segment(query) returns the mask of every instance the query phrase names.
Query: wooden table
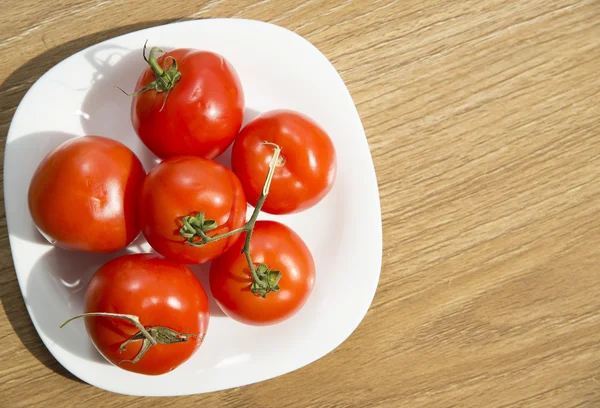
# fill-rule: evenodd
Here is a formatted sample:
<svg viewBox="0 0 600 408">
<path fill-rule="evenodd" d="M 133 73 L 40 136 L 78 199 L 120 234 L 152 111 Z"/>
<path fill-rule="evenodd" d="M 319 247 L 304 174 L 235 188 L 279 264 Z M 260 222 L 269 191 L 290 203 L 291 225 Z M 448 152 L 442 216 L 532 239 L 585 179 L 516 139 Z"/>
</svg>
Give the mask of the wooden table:
<svg viewBox="0 0 600 408">
<path fill-rule="evenodd" d="M 297 32 L 316 45 L 333 63 L 350 89 L 365 127 L 378 175 L 383 216 L 384 248 L 380 285 L 369 313 L 354 334 L 334 352 L 307 367 L 268 382 L 217 393 L 173 399 L 136 398 L 111 394 L 76 380 L 57 363 L 42 344 L 30 322 L 14 275 L 3 210 L 1 224 L 0 405 L 48 407 L 219 406 L 242 407 L 600 407 L 600 4 L 597 0 L 481 1 L 259 1 L 111 1 L 25 0 L 3 3 L 0 19 L 0 134 L 5 137 L 11 117 L 25 92 L 45 71 L 72 53 L 105 39 L 142 28 L 179 20 L 214 17 L 240 17 L 269 21 Z"/>
</svg>

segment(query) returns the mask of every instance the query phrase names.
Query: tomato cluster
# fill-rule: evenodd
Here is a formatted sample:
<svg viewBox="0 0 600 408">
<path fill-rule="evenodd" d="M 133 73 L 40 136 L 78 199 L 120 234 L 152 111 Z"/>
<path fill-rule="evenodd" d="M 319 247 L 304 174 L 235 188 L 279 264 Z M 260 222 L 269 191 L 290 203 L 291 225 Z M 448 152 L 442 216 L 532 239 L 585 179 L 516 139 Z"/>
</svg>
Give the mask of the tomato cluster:
<svg viewBox="0 0 600 408">
<path fill-rule="evenodd" d="M 64 249 L 89 252 L 113 252 L 127 247 L 141 232 L 156 253 L 121 256 L 102 266 L 92 277 L 85 292 L 84 313 L 67 321 L 83 316 L 90 339 L 105 358 L 125 370 L 154 375 L 170 371 L 188 359 L 200 347 L 209 323 L 209 301 L 201 282 L 185 264 L 212 263 L 209 270 L 210 289 L 218 305 L 230 317 L 246 324 L 263 325 L 278 323 L 294 315 L 307 301 L 315 282 L 315 265 L 310 251 L 298 234 L 278 221 L 257 221 L 260 210 L 279 215 L 299 212 L 316 205 L 330 190 L 335 179 L 336 159 L 334 147 L 326 132 L 308 117 L 288 109 L 265 112 L 241 129 L 244 109 L 243 87 L 233 66 L 217 53 L 180 48 L 166 53 L 154 46 L 147 57 L 144 45 L 144 58 L 148 65 L 137 81 L 131 107 L 131 123 L 144 145 L 163 160 L 146 174 L 137 156 L 123 144 L 111 138 L 91 135 L 68 140 L 46 156 L 36 169 L 29 188 L 28 201 L 33 223 L 49 242 Z M 232 170 L 212 160 L 232 145 Z M 247 202 L 255 207 L 247 222 Z"/>
</svg>

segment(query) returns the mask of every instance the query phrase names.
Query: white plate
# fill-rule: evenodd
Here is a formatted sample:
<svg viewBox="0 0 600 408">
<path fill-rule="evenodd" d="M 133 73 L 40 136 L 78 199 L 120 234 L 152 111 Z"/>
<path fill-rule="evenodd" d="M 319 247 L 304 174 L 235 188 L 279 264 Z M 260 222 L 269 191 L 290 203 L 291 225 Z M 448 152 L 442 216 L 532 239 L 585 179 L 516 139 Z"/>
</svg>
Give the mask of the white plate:
<svg viewBox="0 0 600 408">
<path fill-rule="evenodd" d="M 357 327 L 371 304 L 380 274 L 382 247 L 381 217 L 376 177 L 363 127 L 350 95 L 338 73 L 324 55 L 303 38 L 281 27 L 257 21 L 233 19 L 214 19 L 183 22 L 146 29 L 103 42 L 75 54 L 51 69 L 31 87 L 16 111 L 8 135 L 5 155 L 4 190 L 9 236 L 17 276 L 30 316 L 43 342 L 58 361 L 77 377 L 95 386 L 118 393 L 151 396 L 168 396 L 210 392 L 265 380 L 293 371 L 322 357 L 340 345 Z M 246 122 L 261 112 L 278 108 L 292 109 L 308 114 L 332 136 L 338 154 L 338 177 L 330 194 L 314 208 L 296 215 L 275 217 L 264 215 L 264 219 L 277 219 L 297 231 L 308 245 L 316 261 L 317 277 L 314 291 L 303 309 L 292 318 L 278 325 L 267 327 L 246 326 L 225 317 L 213 301 L 208 333 L 204 343 L 193 357 L 171 373 L 154 377 L 131 373 L 106 363 L 96 351 L 88 338 L 81 320 L 59 330 L 59 323 L 81 312 L 85 286 L 92 273 L 103 263 L 120 254 L 98 255 L 65 252 L 48 245 L 35 229 L 28 212 L 26 196 L 30 179 L 39 161 L 53 148 L 70 137 L 97 134 L 118 139 L 136 152 L 148 171 L 157 160 L 140 142 L 133 131 L 129 117 L 130 99 L 113 86 L 132 90 L 139 74 L 144 69 L 141 48 L 146 40 L 165 49 L 188 47 L 219 52 L 231 62 L 239 74 L 246 97 Z M 141 237 L 129 249 L 135 252 L 150 250 Z M 194 268 L 208 292 L 206 266 Z M 226 162 L 229 151 L 220 160 Z"/>
</svg>

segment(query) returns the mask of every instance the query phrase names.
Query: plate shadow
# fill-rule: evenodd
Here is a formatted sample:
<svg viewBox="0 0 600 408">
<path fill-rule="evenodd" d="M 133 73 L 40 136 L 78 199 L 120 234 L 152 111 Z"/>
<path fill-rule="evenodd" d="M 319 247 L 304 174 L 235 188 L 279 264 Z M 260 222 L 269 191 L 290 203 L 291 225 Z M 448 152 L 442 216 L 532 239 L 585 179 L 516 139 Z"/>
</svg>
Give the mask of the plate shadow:
<svg viewBox="0 0 600 408">
<path fill-rule="evenodd" d="M 19 138 L 10 142 L 11 156 L 5 158 L 4 164 L 8 163 L 11 168 L 19 167 L 20 171 L 14 171 L 9 178 L 4 179 L 7 190 L 11 193 L 11 201 L 16 221 L 11 222 L 11 233 L 21 239 L 40 244 L 49 244 L 38 231 L 31 218 L 28 207 L 28 190 L 31 179 L 38 165 L 45 156 L 61 144 L 76 136 L 68 133 L 51 131 L 33 133 Z M 19 165 L 26 157 L 27 165 Z M 17 200 L 16 205 L 12 200 Z"/>
<path fill-rule="evenodd" d="M 5 146 L 9 125 L 16 108 L 27 91 L 45 72 L 69 56 L 93 45 L 118 36 L 150 27 L 186 20 L 187 19 L 167 19 L 142 22 L 109 29 L 84 36 L 52 48 L 47 49 L 14 70 L 0 86 L 0 91 L 5 97 L 0 100 L 0 111 L 7 113 L 0 115 L 0 146 Z M 0 275 L 2 282 L 0 286 L 0 299 L 9 322 L 23 345 L 44 365 L 58 374 L 76 381 L 81 381 L 72 375 L 57 362 L 46 349 L 30 321 L 15 274 L 7 237 L 6 216 L 4 210 L 0 214 L 1 221 L 0 226 L 0 251 L 6 261 Z M 32 223 L 15 232 L 22 237 L 29 237 L 36 242 L 43 242 L 43 239 L 34 228 Z M 60 144 L 60 139 L 69 137 L 64 133 L 62 137 L 56 136 L 55 143 Z M 0 197 L 0 209 L 4 209 L 4 193 Z M 4 169 L 4 159 L 1 164 Z M 25 189 L 29 186 L 27 181 Z M 0 156 L 4 157 L 3 151 Z"/>
<path fill-rule="evenodd" d="M 225 313 L 221 309 L 216 302 L 213 296 L 210 288 L 209 279 L 209 273 L 211 262 L 199 265 L 187 265 L 194 273 L 201 283 L 209 299 L 210 314 L 211 318 L 218 317 L 226 317 Z"/>
<path fill-rule="evenodd" d="M 61 329 L 60 325 L 69 318 L 82 313 L 84 296 L 87 285 L 92 275 L 105 263 L 130 252 L 126 250 L 108 254 L 94 254 L 68 251 L 58 248 L 52 248 L 35 263 L 30 273 L 26 287 L 25 302 L 41 331 L 47 335 L 52 342 L 80 357 L 94 361 L 108 364 L 104 359 L 95 349 L 87 334 L 83 319 L 78 319 Z"/>
</svg>

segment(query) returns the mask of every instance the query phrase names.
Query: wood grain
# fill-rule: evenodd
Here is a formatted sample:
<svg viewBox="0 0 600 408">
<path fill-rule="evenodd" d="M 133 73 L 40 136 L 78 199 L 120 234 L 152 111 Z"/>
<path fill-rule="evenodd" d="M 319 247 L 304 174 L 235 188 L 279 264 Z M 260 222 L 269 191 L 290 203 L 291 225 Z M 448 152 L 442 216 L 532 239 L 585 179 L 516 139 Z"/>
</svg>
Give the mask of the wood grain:
<svg viewBox="0 0 600 408">
<path fill-rule="evenodd" d="M 130 407 L 176 404 L 180 408 L 196 406 L 270 407 L 600 407 L 600 45 L 600 2 L 592 0 L 372 1 L 172 1 L 169 7 L 157 0 L 109 1 L 23 0 L 2 8 L 0 19 L 0 134 L 5 137 L 11 117 L 25 92 L 39 76 L 62 59 L 94 43 L 141 28 L 177 20 L 216 17 L 241 17 L 273 22 L 306 37 L 330 59 L 347 84 L 363 120 L 378 176 L 384 227 L 383 265 L 378 293 L 363 323 L 341 347 L 308 367 L 267 382 L 211 394 L 169 399 L 137 398 L 110 394 L 73 379 L 46 351 L 31 324 L 18 289 L 9 250 L 3 206 L 0 221 L 0 341 L 0 406 L 81 406 Z"/>
</svg>

